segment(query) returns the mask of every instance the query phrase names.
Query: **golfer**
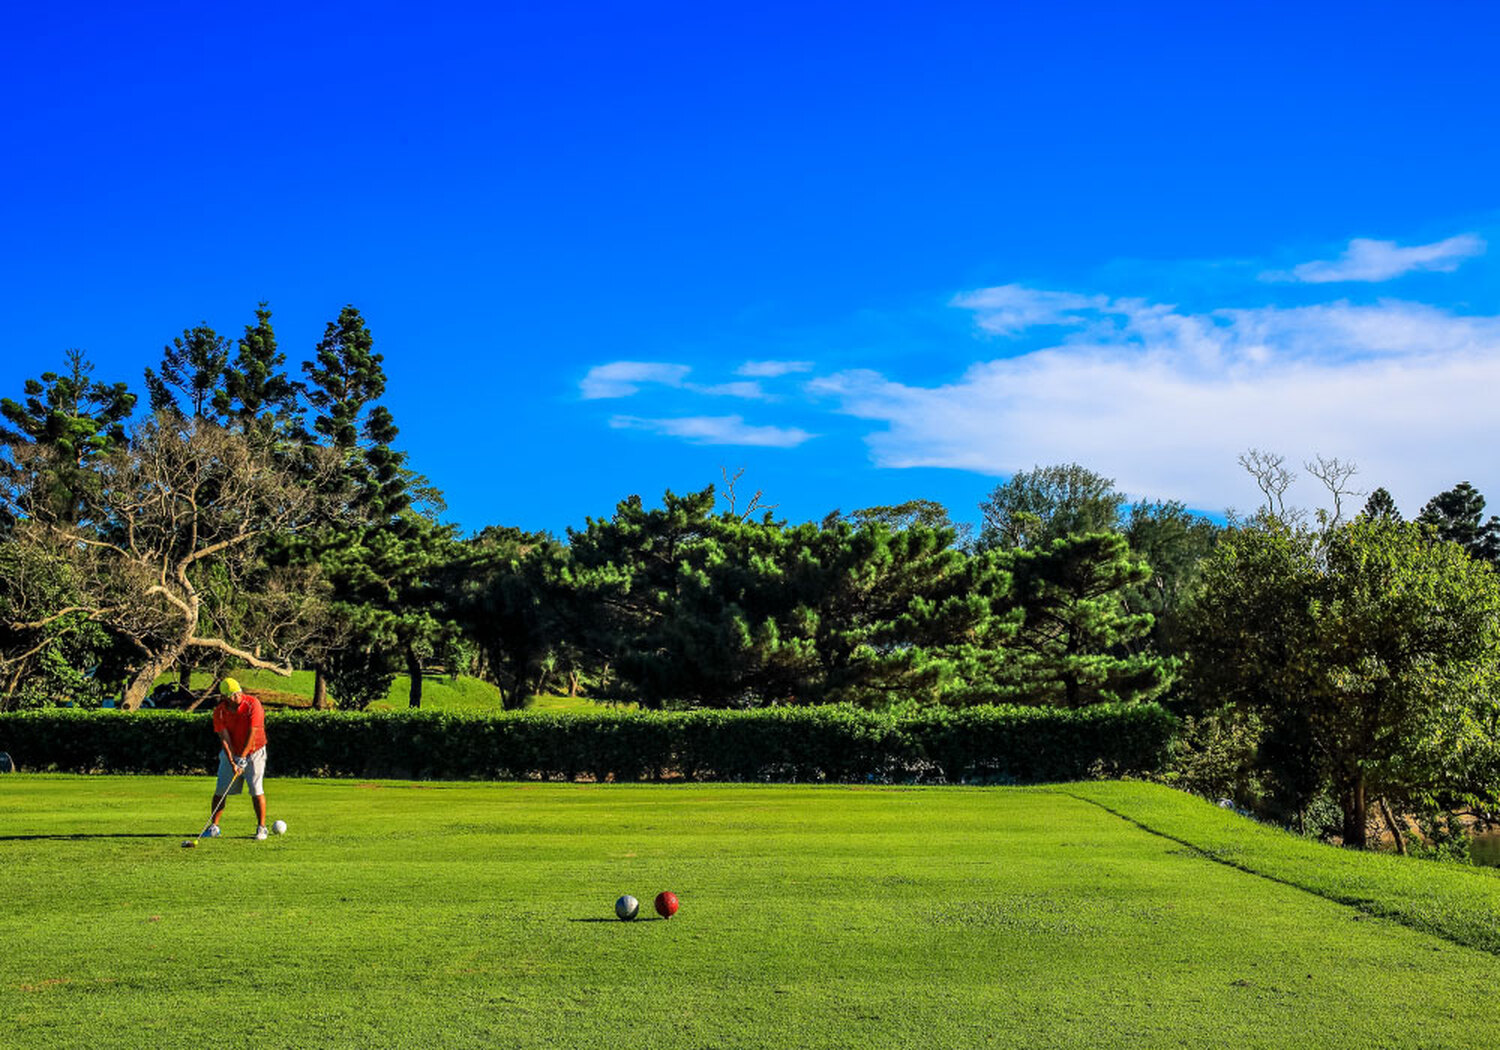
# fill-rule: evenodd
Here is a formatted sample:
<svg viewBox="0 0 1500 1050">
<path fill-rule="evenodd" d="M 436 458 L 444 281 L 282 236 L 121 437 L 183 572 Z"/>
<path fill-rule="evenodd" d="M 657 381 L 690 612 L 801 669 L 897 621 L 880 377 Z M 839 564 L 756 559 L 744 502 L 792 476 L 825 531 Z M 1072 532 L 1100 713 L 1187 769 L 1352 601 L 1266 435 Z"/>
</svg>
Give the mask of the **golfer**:
<svg viewBox="0 0 1500 1050">
<path fill-rule="evenodd" d="M 219 820 L 226 794 L 237 794 L 247 782 L 257 818 L 256 840 L 265 840 L 268 836 L 263 782 L 266 759 L 266 743 L 263 708 L 258 698 L 243 691 L 235 678 L 224 678 L 220 684 L 221 700 L 213 710 L 213 726 L 221 745 L 216 789 L 210 825 L 202 832 L 202 837 L 216 837 L 220 835 Z M 236 770 L 244 772 L 235 780 Z"/>
</svg>

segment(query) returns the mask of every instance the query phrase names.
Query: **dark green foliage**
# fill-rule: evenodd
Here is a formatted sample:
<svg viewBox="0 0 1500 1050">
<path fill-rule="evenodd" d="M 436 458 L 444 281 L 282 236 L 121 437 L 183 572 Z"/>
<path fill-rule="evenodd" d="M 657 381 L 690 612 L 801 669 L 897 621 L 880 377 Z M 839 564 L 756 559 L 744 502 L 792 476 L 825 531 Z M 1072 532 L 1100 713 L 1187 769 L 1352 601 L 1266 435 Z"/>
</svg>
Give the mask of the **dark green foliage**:
<svg viewBox="0 0 1500 1050">
<path fill-rule="evenodd" d="M 1175 656 L 1181 652 L 1181 613 L 1196 584 L 1203 559 L 1211 552 L 1222 530 L 1205 516 L 1192 513 L 1178 501 L 1154 502 L 1141 501 L 1131 506 L 1124 528 L 1124 534 L 1134 555 L 1144 560 L 1151 570 L 1147 580 L 1124 588 L 1125 608 L 1132 613 L 1149 613 L 1153 619 L 1150 631 L 1143 639 L 1152 651 L 1165 656 Z"/>
<path fill-rule="evenodd" d="M 712 488 L 685 497 L 667 493 L 662 509 L 646 511 L 638 497 L 622 502 L 611 520 L 590 520 L 585 530 L 569 534 L 574 576 L 581 602 L 595 610 L 580 644 L 609 662 L 629 695 L 652 707 L 674 702 L 717 707 L 849 701 L 876 707 L 907 698 L 946 699 L 987 663 L 1015 625 L 1007 611 L 995 612 L 1009 583 L 992 558 L 971 558 L 952 548 L 953 532 L 916 525 L 897 532 L 878 520 L 857 527 L 844 520 L 794 526 L 715 514 Z"/>
<path fill-rule="evenodd" d="M 1398 508 L 1391 494 L 1385 488 L 1381 487 L 1373 491 L 1368 498 L 1361 512 L 1361 516 L 1367 519 L 1395 522 L 1399 522 L 1403 520 Z"/>
<path fill-rule="evenodd" d="M 576 669 L 584 662 L 577 640 L 589 633 L 584 627 L 588 615 L 570 582 L 570 552 L 549 535 L 525 533 L 518 529 L 490 527 L 460 547 L 462 552 L 448 565 L 444 584 L 450 608 L 465 636 L 478 648 L 483 676 L 498 686 L 506 709 L 521 708 L 532 695 L 543 691 L 549 674 Z"/>
<path fill-rule="evenodd" d="M 21 445 L 34 445 L 48 454 L 48 480 L 36 490 L 47 502 L 46 512 L 69 522 L 78 520 L 83 500 L 98 490 L 98 477 L 91 468 L 96 460 L 126 443 L 125 423 L 137 402 L 124 383 L 105 384 L 92 378 L 94 367 L 80 349 L 67 350 L 65 371 L 43 373 L 40 378 L 25 381 L 23 402 L 0 398 L 0 442 L 9 450 Z M 14 460 L 7 456 L 1 461 L 7 478 L 14 476 Z M 10 508 L 14 511 L 30 512 L 23 508 Z"/>
<path fill-rule="evenodd" d="M 940 530 L 951 530 L 954 535 L 954 545 L 965 549 L 972 544 L 973 527 L 967 523 L 955 523 L 944 505 L 936 501 L 918 498 L 893 505 L 879 505 L 856 510 L 847 515 L 835 510 L 824 518 L 822 524 L 825 529 L 830 528 L 840 521 L 846 521 L 857 527 L 876 522 L 882 523 L 895 532 L 918 526 Z"/>
<path fill-rule="evenodd" d="M 287 357 L 278 347 L 268 304 L 262 301 L 256 309 L 256 324 L 246 326 L 234 360 L 225 370 L 223 387 L 215 393 L 214 408 L 230 425 L 248 435 L 257 435 L 266 440 L 283 440 L 294 443 L 308 440 L 301 421 L 301 384 L 291 379 L 285 369 Z"/>
<path fill-rule="evenodd" d="M 382 366 L 383 356 L 373 352 L 373 338 L 356 307 L 345 306 L 336 321 L 328 322 L 323 339 L 315 346 L 316 361 L 303 363 L 303 369 L 309 379 L 308 397 L 315 409 L 314 430 L 338 450 L 354 449 L 359 439 L 361 422 L 366 409 L 384 394 L 386 379 Z"/>
<path fill-rule="evenodd" d="M 1500 708 L 1494 685 L 1500 662 L 1500 583 L 1489 565 L 1469 559 L 1458 544 L 1434 542 L 1424 526 L 1361 519 L 1326 533 L 1312 533 L 1277 524 L 1234 530 L 1225 537 L 1204 569 L 1204 586 L 1188 617 L 1189 680 L 1195 692 L 1258 715 L 1266 733 L 1257 758 L 1273 780 L 1281 808 L 1304 808 L 1318 791 L 1330 790 L 1344 810 L 1344 842 L 1363 846 L 1368 805 L 1382 796 L 1401 808 L 1421 810 L 1458 803 L 1493 806 L 1500 781 L 1495 744 Z"/>
<path fill-rule="evenodd" d="M 980 507 L 983 519 L 979 545 L 985 548 L 1037 548 L 1067 535 L 1118 530 L 1125 497 L 1115 489 L 1113 481 L 1073 462 L 1017 472 L 1011 479 L 993 490 Z"/>
<path fill-rule="evenodd" d="M 222 395 L 221 387 L 229 360 L 230 342 L 205 323 L 185 331 L 164 349 L 159 373 L 148 367 L 143 374 L 152 412 L 166 412 L 181 418 L 213 418 L 216 403 Z"/>
<path fill-rule="evenodd" d="M 997 551 L 994 556 L 1013 579 L 1009 600 L 1020 615 L 1020 627 L 994 670 L 993 698 L 1001 701 L 1052 704 L 1071 708 L 1102 702 L 1149 699 L 1158 695 L 1171 683 L 1175 662 L 1151 653 L 1130 653 L 1129 644 L 1145 637 L 1154 623 L 1150 613 L 1130 613 L 1121 605 L 1120 594 L 1149 580 L 1151 571 L 1144 561 L 1132 555 L 1124 535 L 1096 533 L 1055 539 L 1043 547 Z"/>
<path fill-rule="evenodd" d="M 1433 527 L 1439 539 L 1460 544 L 1473 557 L 1493 562 L 1500 561 L 1500 518 L 1492 516 L 1486 521 L 1482 519 L 1486 503 L 1482 494 L 1466 481 L 1434 497 L 1426 504 L 1416 521 Z"/>
<path fill-rule="evenodd" d="M 266 717 L 277 776 L 392 776 L 437 779 L 652 779 L 675 775 L 697 780 L 804 781 L 1042 782 L 1155 770 L 1162 764 L 1176 721 L 1156 704 L 1099 706 L 1081 711 L 994 707 L 881 714 L 844 707 L 724 711 L 603 713 L 588 715 L 517 712 L 492 716 L 433 713 L 271 712 Z M 61 710 L 0 714 L 0 745 L 23 769 L 83 772 L 181 773 L 206 771 L 215 757 L 207 713 Z"/>
</svg>

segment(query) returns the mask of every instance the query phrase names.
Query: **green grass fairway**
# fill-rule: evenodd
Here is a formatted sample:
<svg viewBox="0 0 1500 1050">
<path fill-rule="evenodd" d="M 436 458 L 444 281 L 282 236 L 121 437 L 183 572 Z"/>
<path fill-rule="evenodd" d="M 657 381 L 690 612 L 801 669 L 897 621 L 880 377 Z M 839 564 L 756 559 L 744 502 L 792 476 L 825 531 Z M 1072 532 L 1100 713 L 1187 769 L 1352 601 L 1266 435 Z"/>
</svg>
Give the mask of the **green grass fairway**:
<svg viewBox="0 0 1500 1050">
<path fill-rule="evenodd" d="M 452 678 L 424 675 L 422 706 L 424 710 L 479 712 L 496 712 L 503 709 L 499 689 L 493 684 L 468 676 Z M 315 674 L 311 671 L 296 671 L 288 678 L 267 671 L 245 668 L 230 672 L 244 687 L 276 706 L 311 707 Z M 529 706 L 534 709 L 568 713 L 591 712 L 614 706 L 620 709 L 636 709 L 636 704 L 610 705 L 587 698 L 552 695 L 539 695 L 532 698 Z M 369 707 L 375 711 L 404 711 L 409 709 L 409 675 L 402 674 L 394 677 L 385 699 L 374 701 Z M 178 681 L 176 673 L 170 672 L 157 677 L 155 684 Z M 200 674 L 194 685 L 200 689 L 208 684 L 207 676 Z"/>
<path fill-rule="evenodd" d="M 248 800 L 231 799 L 226 838 L 183 851 L 177 843 L 204 823 L 208 778 L 9 776 L 0 778 L 0 1037 L 6 1047 L 681 1047 L 1481 1047 L 1500 1043 L 1500 1016 L 1492 1002 L 1497 956 L 1464 941 L 1467 927 L 1419 929 L 1423 907 L 1500 913 L 1500 880 L 1493 873 L 1345 854 L 1292 841 L 1157 786 L 1079 785 L 1043 789 L 382 783 L 268 780 L 272 814 L 291 824 L 285 839 L 253 843 Z M 629 891 L 648 904 L 658 889 L 676 890 L 683 907 L 676 919 L 621 923 L 611 918 L 614 897 Z M 1435 904 L 1402 896 L 1414 872 L 1440 875 Z M 1348 904 L 1329 899 L 1329 888 L 1359 888 Z M 1170 839 L 1141 827 L 1172 823 Z"/>
</svg>

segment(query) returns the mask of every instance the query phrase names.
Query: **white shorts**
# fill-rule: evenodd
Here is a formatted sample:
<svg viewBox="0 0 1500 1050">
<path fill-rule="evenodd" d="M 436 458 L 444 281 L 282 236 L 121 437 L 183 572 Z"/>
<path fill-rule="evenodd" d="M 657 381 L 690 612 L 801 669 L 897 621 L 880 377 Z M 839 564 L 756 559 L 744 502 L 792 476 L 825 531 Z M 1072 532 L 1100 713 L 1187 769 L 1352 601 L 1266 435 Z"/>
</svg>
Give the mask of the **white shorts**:
<svg viewBox="0 0 1500 1050">
<path fill-rule="evenodd" d="M 245 784 L 249 783 L 249 793 L 253 796 L 260 796 L 264 794 L 263 783 L 266 761 L 266 748 L 262 747 L 249 755 L 247 765 L 243 775 L 234 781 L 233 786 L 229 788 L 228 794 L 239 794 Z M 226 754 L 220 750 L 215 797 L 224 795 L 235 770 Z"/>
</svg>

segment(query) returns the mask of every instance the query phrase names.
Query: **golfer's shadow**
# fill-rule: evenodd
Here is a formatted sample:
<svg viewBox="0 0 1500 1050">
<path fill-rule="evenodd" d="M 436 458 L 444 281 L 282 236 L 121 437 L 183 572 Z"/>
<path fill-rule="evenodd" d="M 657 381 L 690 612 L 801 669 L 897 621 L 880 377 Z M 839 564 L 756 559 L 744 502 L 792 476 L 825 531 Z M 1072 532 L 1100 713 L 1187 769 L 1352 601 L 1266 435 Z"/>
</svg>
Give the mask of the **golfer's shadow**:
<svg viewBox="0 0 1500 1050">
<path fill-rule="evenodd" d="M 571 918 L 566 921 L 574 923 L 610 923 L 619 924 L 623 921 L 617 918 L 595 917 L 586 917 L 584 918 Z M 645 922 L 664 921 L 661 916 L 641 916 L 633 920 L 628 920 L 628 924 L 636 924 Z"/>
<path fill-rule="evenodd" d="M 0 835 L 0 842 L 11 841 L 80 841 L 100 839 L 138 839 L 161 838 L 171 839 L 180 837 L 170 833 L 101 833 L 97 834 L 66 834 Z"/>
</svg>

